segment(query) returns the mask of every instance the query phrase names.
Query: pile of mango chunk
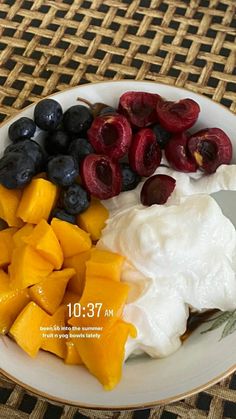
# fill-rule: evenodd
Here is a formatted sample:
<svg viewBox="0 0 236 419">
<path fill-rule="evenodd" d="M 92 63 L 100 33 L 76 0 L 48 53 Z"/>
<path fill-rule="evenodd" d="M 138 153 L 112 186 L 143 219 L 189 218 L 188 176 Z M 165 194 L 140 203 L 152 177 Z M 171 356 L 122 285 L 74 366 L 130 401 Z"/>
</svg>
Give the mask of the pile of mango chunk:
<svg viewBox="0 0 236 419">
<path fill-rule="evenodd" d="M 89 208 L 78 216 L 76 225 L 56 218 L 49 218 L 58 196 L 58 187 L 44 178 L 36 177 L 22 190 L 9 190 L 0 185 L 0 218 L 5 221 L 5 228 L 0 231 L 0 334 L 8 334 L 30 357 L 36 357 L 40 349 L 48 351 L 64 360 L 65 364 L 83 365 L 100 381 L 106 390 L 112 390 L 120 380 L 124 360 L 125 344 L 129 336 L 136 337 L 136 330 L 134 326 L 122 320 L 122 312 L 128 296 L 129 285 L 120 281 L 122 265 L 124 261 L 122 256 L 105 250 L 98 249 L 96 245 L 109 214 L 107 210 L 100 201 L 93 199 Z M 100 338 L 78 338 L 78 330 L 94 327 L 101 330 Z M 50 338 L 41 330 L 71 330 L 62 339 L 55 334 Z M 80 305 L 80 315 L 69 314 L 69 304 L 72 308 L 76 304 Z M 87 311 L 89 306 L 95 307 L 98 302 L 101 309 L 88 316 Z"/>
</svg>

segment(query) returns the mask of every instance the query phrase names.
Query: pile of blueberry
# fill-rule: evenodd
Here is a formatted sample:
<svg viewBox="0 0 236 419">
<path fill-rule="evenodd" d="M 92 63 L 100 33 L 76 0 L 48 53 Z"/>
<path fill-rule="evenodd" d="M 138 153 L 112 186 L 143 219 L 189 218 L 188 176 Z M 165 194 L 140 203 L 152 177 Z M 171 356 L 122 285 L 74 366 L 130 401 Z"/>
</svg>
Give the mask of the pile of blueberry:
<svg viewBox="0 0 236 419">
<path fill-rule="evenodd" d="M 85 210 L 89 205 L 91 195 L 100 199 L 107 199 L 119 194 L 120 192 L 134 189 L 143 177 L 150 177 L 160 164 L 163 151 L 170 166 L 177 170 L 191 172 L 200 168 L 207 173 L 213 173 L 221 163 L 229 164 L 232 156 L 232 146 L 230 140 L 222 130 L 215 128 L 202 130 L 190 136 L 186 130 L 193 126 L 197 119 L 200 111 L 199 105 L 193 99 L 184 99 L 177 102 L 166 101 L 157 94 L 140 92 L 126 92 L 120 97 L 118 110 L 103 104 L 90 104 L 85 100 L 86 106 L 79 104 L 71 107 L 63 114 L 61 105 L 53 99 L 44 99 L 35 106 L 34 120 L 23 116 L 9 127 L 9 137 L 12 142 L 6 149 L 0 161 L 0 183 L 7 188 L 23 188 L 37 173 L 45 172 L 49 180 L 61 187 L 59 206 L 53 213 L 74 223 L 75 215 Z M 145 182 L 141 192 L 141 202 L 145 205 L 156 203 L 165 203 L 175 186 L 175 180 L 166 175 L 155 175 Z M 37 126 L 47 132 L 43 148 L 33 139 Z M 81 184 L 77 183 L 80 175 Z"/>
</svg>

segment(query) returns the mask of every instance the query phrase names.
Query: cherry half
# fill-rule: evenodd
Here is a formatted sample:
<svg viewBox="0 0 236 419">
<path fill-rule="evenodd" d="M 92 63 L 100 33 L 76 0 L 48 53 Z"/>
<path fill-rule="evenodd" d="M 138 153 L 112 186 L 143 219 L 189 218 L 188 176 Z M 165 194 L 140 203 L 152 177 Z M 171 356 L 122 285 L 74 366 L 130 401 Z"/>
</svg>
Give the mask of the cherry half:
<svg viewBox="0 0 236 419">
<path fill-rule="evenodd" d="M 120 98 L 118 108 L 119 112 L 126 116 L 130 122 L 134 127 L 142 128 L 157 122 L 156 108 L 158 104 L 163 99 L 157 94 L 141 92 L 129 91 L 123 94 Z"/>
<path fill-rule="evenodd" d="M 144 128 L 139 131 L 134 135 L 129 151 L 129 162 L 131 167 L 138 175 L 147 177 L 153 174 L 159 165 L 160 165 L 162 154 L 161 150 L 156 140 L 156 137 L 153 131 L 149 128 Z"/>
<path fill-rule="evenodd" d="M 178 171 L 187 172 L 194 172 L 197 170 L 198 166 L 197 162 L 193 158 L 189 152 L 187 147 L 188 139 L 188 135 L 185 133 L 178 133 L 173 135 L 171 139 L 168 143 L 165 148 L 165 155 L 167 160 L 172 168 Z"/>
<path fill-rule="evenodd" d="M 170 196 L 174 189 L 176 184 L 176 180 L 170 176 L 162 174 L 158 174 L 153 176 L 152 176 L 144 182 L 140 193 L 141 203 L 146 206 L 150 206 L 154 204 L 158 204 L 160 205 L 165 204 Z"/>
<path fill-rule="evenodd" d="M 198 104 L 194 100 L 186 98 L 177 102 L 165 101 L 158 101 L 156 109 L 160 124 L 168 131 L 174 133 L 182 132 L 191 127 L 192 127 L 197 120 L 200 112 L 200 108 Z"/>
<path fill-rule="evenodd" d="M 110 157 L 115 160 L 119 159 L 126 154 L 131 143 L 132 136 L 132 132 L 131 127 L 127 119 L 122 115 L 115 114 L 117 115 L 105 115 L 96 117 L 87 133 L 89 142 L 93 147 L 97 153 L 106 155 Z"/>
<path fill-rule="evenodd" d="M 209 129 L 204 129 L 194 134 L 189 138 L 187 143 L 188 149 L 190 153 L 195 160 L 201 169 L 210 174 L 215 172 L 218 167 L 222 164 L 229 164 L 232 158 L 232 144 L 230 139 L 224 131 L 218 128 L 207 128 Z"/>
<path fill-rule="evenodd" d="M 107 199 L 117 195 L 121 192 L 122 182 L 122 177 L 120 167 L 118 163 L 113 161 L 107 156 L 103 155 L 90 154 L 85 157 L 80 166 L 80 172 L 82 183 L 88 192 L 95 197 L 99 199 Z"/>
</svg>

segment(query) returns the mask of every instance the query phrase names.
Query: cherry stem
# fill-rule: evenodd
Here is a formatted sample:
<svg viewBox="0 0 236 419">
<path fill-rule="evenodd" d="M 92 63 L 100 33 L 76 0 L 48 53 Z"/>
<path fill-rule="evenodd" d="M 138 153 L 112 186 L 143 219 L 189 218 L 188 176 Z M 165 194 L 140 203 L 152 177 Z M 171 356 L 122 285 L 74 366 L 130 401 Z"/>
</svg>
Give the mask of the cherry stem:
<svg viewBox="0 0 236 419">
<path fill-rule="evenodd" d="M 77 101 L 80 101 L 86 104 L 91 108 L 93 108 L 93 105 L 90 103 L 92 102 L 90 102 L 86 99 L 79 97 L 78 96 Z"/>
</svg>

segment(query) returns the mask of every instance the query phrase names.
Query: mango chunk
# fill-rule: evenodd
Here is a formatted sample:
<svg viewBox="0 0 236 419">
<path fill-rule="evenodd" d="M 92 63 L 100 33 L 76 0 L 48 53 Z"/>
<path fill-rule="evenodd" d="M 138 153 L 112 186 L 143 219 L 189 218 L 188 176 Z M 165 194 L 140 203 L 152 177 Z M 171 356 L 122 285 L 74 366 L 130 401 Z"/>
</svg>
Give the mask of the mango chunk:
<svg viewBox="0 0 236 419">
<path fill-rule="evenodd" d="M 63 266 L 65 267 L 69 267 L 75 269 L 75 274 L 70 280 L 68 284 L 68 290 L 80 294 L 81 296 L 84 288 L 85 280 L 86 265 L 86 261 L 89 260 L 91 254 L 91 250 L 89 250 L 86 252 L 79 253 L 69 258 L 65 258 Z"/>
<path fill-rule="evenodd" d="M 80 301 L 81 295 L 68 290 L 67 290 L 64 295 L 62 302 L 63 305 L 66 305 L 70 303 L 72 304 L 77 303 Z"/>
<path fill-rule="evenodd" d="M 4 186 L 0 185 L 0 218 L 2 218 L 7 223 L 9 227 L 21 227 L 23 224 L 22 220 L 16 215 L 17 209 L 21 199 L 22 193 L 22 191 L 18 190 L 14 190 L 5 188 Z"/>
<path fill-rule="evenodd" d="M 77 220 L 78 225 L 84 230 L 88 232 L 90 235 L 92 240 L 95 241 L 99 240 L 101 236 L 102 229 L 105 227 L 105 223 L 109 216 L 109 213 L 105 206 L 98 200 L 92 199 L 90 205 L 87 210 L 86 210 L 82 213 L 78 215 Z"/>
<path fill-rule="evenodd" d="M 79 253 L 87 251 L 91 248 L 92 243 L 88 233 L 84 231 L 77 226 L 72 224 L 65 221 L 60 220 L 56 218 L 52 218 L 51 225 L 59 241 L 65 258 L 71 257 Z"/>
<path fill-rule="evenodd" d="M 121 320 L 117 320 L 113 326 L 107 330 L 103 331 L 100 338 L 82 338 L 72 339 L 83 362 L 88 369 L 100 382 L 103 386 L 105 390 L 112 390 L 117 385 L 121 378 L 122 368 L 124 362 L 125 350 L 125 344 L 129 335 L 132 337 L 136 337 L 136 330 L 134 326 Z"/>
<path fill-rule="evenodd" d="M 53 316 L 47 316 L 44 320 L 43 327 L 50 329 L 42 333 L 43 339 L 40 347 L 44 350 L 52 353 L 63 359 L 66 357 L 66 342 L 68 338 L 68 331 L 63 330 L 65 327 L 65 316 L 66 306 L 60 306 L 57 310 Z M 54 330 L 55 326 L 59 330 Z M 57 333 L 58 337 L 55 337 Z"/>
<path fill-rule="evenodd" d="M 82 360 L 76 348 L 74 343 L 70 340 L 69 339 L 66 343 L 66 354 L 64 360 L 64 361 L 66 364 L 75 365 L 79 365 L 83 364 Z"/>
<path fill-rule="evenodd" d="M 36 179 L 32 180 L 30 184 L 25 187 L 23 193 L 17 212 L 17 216 L 21 218 L 25 222 L 34 224 L 38 224 L 43 218 L 47 220 L 54 205 L 56 201 L 58 193 L 58 189 L 56 185 L 47 180 L 40 178 Z"/>
<path fill-rule="evenodd" d="M 41 327 L 43 324 L 47 315 L 38 305 L 31 301 L 21 312 L 13 324 L 10 329 L 10 335 L 14 338 L 16 342 L 29 356 L 34 357 L 36 356 L 39 350 L 42 343 L 42 334 Z"/>
<path fill-rule="evenodd" d="M 13 236 L 16 233 L 17 229 L 15 228 L 7 228 L 5 229 L 0 231 L 0 267 L 6 266 L 10 263 L 12 255 L 14 245 Z"/>
<path fill-rule="evenodd" d="M 26 305 L 29 301 L 29 296 L 27 290 L 16 290 L 12 291 L 5 292 L 0 294 L 0 334 L 6 334 L 21 311 Z"/>
<path fill-rule="evenodd" d="M 31 234 L 24 238 L 24 242 L 32 246 L 38 253 L 52 264 L 56 270 L 61 268 L 63 261 L 63 253 L 60 245 L 55 233 L 52 228 L 47 222 L 46 220 L 42 219 L 35 227 Z"/>
<path fill-rule="evenodd" d="M 2 269 L 0 269 L 0 294 L 2 293 L 9 292 L 11 291 L 10 286 L 10 282 L 8 274 Z"/>
<path fill-rule="evenodd" d="M 13 240 L 14 246 L 20 246 L 24 244 L 24 238 L 25 238 L 31 234 L 34 228 L 34 225 L 28 223 L 23 226 L 23 227 L 16 231 L 14 235 L 13 236 Z"/>
<path fill-rule="evenodd" d="M 67 290 L 65 293 L 62 301 L 61 304 L 67 307 L 65 314 L 66 321 L 67 323 L 70 317 L 70 313 L 68 305 L 71 304 L 72 310 L 74 305 L 74 304 L 79 303 L 80 299 L 81 299 L 81 295 L 77 294 Z"/>
<path fill-rule="evenodd" d="M 124 261 L 124 257 L 116 253 L 98 249 L 93 249 L 91 253 L 91 257 L 86 263 L 86 277 L 94 277 L 107 279 L 116 281 L 120 281 L 121 271 L 122 265 Z"/>
<path fill-rule="evenodd" d="M 22 245 L 14 249 L 12 256 L 12 261 L 9 266 L 10 282 L 10 287 L 13 289 L 22 289 L 35 284 L 39 282 L 53 271 L 53 265 L 45 259 L 29 245 Z"/>
<path fill-rule="evenodd" d="M 82 315 L 78 317 L 74 316 L 68 321 L 70 325 L 79 327 L 80 326 L 90 326 L 92 325 L 100 327 L 110 327 L 118 318 L 121 314 L 128 295 L 129 288 L 128 284 L 122 282 L 112 281 L 105 279 L 91 279 L 86 281 L 83 294 L 79 302 L 81 307 L 81 311 L 85 316 Z"/>
<path fill-rule="evenodd" d="M 40 282 L 36 284 L 29 288 L 29 294 L 32 300 L 45 311 L 50 314 L 54 314 L 60 305 L 64 296 L 65 291 L 67 284 L 69 280 L 74 274 L 74 269 L 65 269 L 61 271 L 54 271 L 47 277 Z"/>
</svg>

